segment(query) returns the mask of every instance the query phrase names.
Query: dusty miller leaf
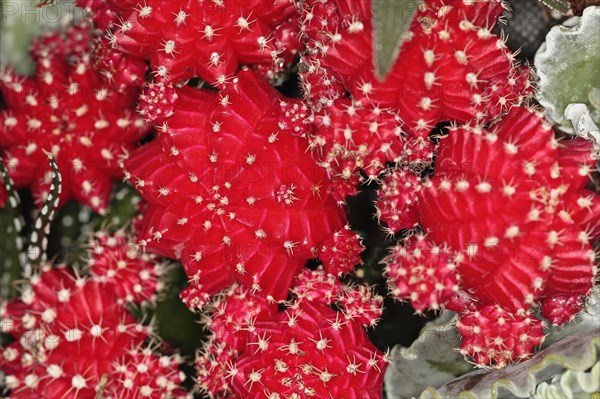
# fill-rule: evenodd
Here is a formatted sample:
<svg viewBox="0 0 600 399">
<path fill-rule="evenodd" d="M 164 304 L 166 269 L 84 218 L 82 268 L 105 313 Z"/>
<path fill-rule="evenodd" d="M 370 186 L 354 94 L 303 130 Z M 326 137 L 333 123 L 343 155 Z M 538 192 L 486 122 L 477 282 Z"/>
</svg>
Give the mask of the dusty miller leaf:
<svg viewBox="0 0 600 399">
<path fill-rule="evenodd" d="M 582 399 L 586 398 L 593 399 L 597 399 L 597 394 L 600 389 L 600 362 L 596 362 L 594 366 L 589 371 L 574 371 L 568 370 L 561 374 L 555 376 L 549 381 L 544 381 L 536 387 L 536 392 L 533 394 L 532 399 L 551 399 L 574 398 Z"/>
<path fill-rule="evenodd" d="M 437 386 L 466 373 L 472 370 L 472 366 L 465 361 L 462 355 L 455 350 L 459 345 L 460 340 L 455 327 L 456 317 L 454 312 L 445 312 L 437 319 L 427 324 L 422 331 L 418 339 L 408 348 L 397 346 L 391 351 L 391 362 L 386 371 L 385 380 L 386 392 L 388 399 L 404 399 L 419 395 L 423 390 L 432 385 Z"/>
<path fill-rule="evenodd" d="M 573 27 L 557 26 L 551 29 L 546 38 L 546 42 L 541 46 L 535 56 L 535 65 L 539 79 L 537 95 L 539 102 L 547 109 L 547 113 L 550 119 L 559 123 L 564 126 L 565 130 L 572 131 L 571 123 L 565 116 L 566 107 L 570 104 L 577 103 L 582 103 L 589 107 L 591 115 L 597 126 L 600 121 L 600 110 L 593 107 L 595 93 L 600 87 L 600 22 L 600 7 L 588 7 L 583 13 L 581 18 L 572 18 L 570 23 L 578 23 Z"/>
<path fill-rule="evenodd" d="M 374 22 L 374 35 L 375 67 L 377 76 L 383 80 L 386 76 L 396 61 L 402 45 L 407 36 L 410 25 L 421 1 L 419 0 L 371 0 Z"/>
</svg>

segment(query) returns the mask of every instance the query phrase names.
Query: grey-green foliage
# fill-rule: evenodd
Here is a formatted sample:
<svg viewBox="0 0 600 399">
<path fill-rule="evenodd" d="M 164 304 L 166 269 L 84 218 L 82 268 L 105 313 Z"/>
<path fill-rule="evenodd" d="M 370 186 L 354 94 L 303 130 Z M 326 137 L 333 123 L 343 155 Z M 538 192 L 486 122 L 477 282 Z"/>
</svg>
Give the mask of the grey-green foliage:
<svg viewBox="0 0 600 399">
<path fill-rule="evenodd" d="M 422 331 L 418 339 L 408 348 L 397 346 L 392 350 L 390 357 L 391 362 L 386 371 L 385 380 L 386 392 L 388 399 L 399 399 L 410 398 L 418 395 L 429 386 L 438 386 L 470 371 L 473 367 L 465 361 L 463 356 L 455 350 L 459 345 L 460 340 L 455 327 L 456 317 L 455 312 L 445 312 L 436 320 L 427 324 Z"/>
<path fill-rule="evenodd" d="M 468 398 L 472 399 L 487 398 L 491 399 L 530 398 L 543 393 L 557 390 L 564 378 L 565 385 L 560 387 L 565 394 L 568 392 L 587 395 L 587 391 L 594 388 L 594 383 L 588 381 L 598 374 L 593 368 L 598 364 L 598 351 L 600 347 L 600 327 L 596 327 L 574 333 L 566 337 L 534 355 L 530 360 L 498 370 L 479 370 L 469 373 L 450 382 L 437 389 L 429 388 L 421 394 L 420 399 L 445 398 Z"/>
<path fill-rule="evenodd" d="M 29 55 L 28 49 L 33 38 L 49 31 L 54 30 L 69 23 L 73 18 L 77 18 L 82 15 L 82 10 L 74 6 L 75 0 L 66 0 L 44 7 L 36 7 L 38 0 L 1 0 L 0 5 L 0 63 L 4 65 L 12 65 L 20 74 L 31 74 L 34 67 Z"/>
<path fill-rule="evenodd" d="M 537 96 L 540 103 L 546 108 L 549 118 L 563 125 L 567 131 L 573 131 L 571 123 L 565 115 L 565 110 L 569 104 L 581 103 L 587 106 L 596 125 L 600 122 L 600 110 L 597 98 L 600 87 L 600 7 L 589 7 L 584 10 L 581 18 L 575 17 L 566 22 L 568 26 L 557 26 L 551 29 L 546 38 L 546 42 L 542 45 L 535 56 L 535 65 L 539 78 Z"/>
<path fill-rule="evenodd" d="M 376 71 L 378 77 L 383 79 L 387 74 L 394 64 L 398 56 L 402 44 L 406 38 L 411 23 L 421 1 L 419 0 L 371 0 L 374 18 L 374 43 Z"/>
</svg>

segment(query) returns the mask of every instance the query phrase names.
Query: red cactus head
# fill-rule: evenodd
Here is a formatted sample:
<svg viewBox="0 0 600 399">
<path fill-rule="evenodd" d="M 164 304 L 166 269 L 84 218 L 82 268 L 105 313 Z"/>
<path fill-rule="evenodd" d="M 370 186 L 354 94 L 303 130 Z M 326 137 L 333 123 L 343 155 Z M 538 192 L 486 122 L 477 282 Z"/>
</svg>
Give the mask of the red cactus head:
<svg viewBox="0 0 600 399">
<path fill-rule="evenodd" d="M 290 0 L 263 1 L 259 0 L 240 2 L 227 0 L 221 1 L 198 2 L 147 0 L 142 4 L 130 3 L 118 7 L 117 12 L 120 22 L 115 24 L 112 41 L 116 48 L 130 55 L 149 60 L 154 74 L 160 82 L 177 82 L 196 76 L 216 86 L 223 86 L 232 79 L 241 64 L 253 65 L 261 72 L 272 79 L 293 61 L 300 48 L 295 8 Z M 102 3 L 92 2 L 91 9 L 101 15 L 104 7 Z"/>
<path fill-rule="evenodd" d="M 316 0 L 301 3 L 301 22 L 309 50 L 308 55 L 303 58 L 306 95 L 316 104 L 325 104 L 348 91 L 354 100 L 394 107 L 410 132 L 415 134 L 426 133 L 440 121 L 466 122 L 470 120 L 492 118 L 519 101 L 522 96 L 530 91 L 527 80 L 528 72 L 513 66 L 513 57 L 500 39 L 490 32 L 503 10 L 503 2 L 494 0 L 477 2 L 428 0 L 421 3 L 411 23 L 395 62 L 385 77 L 377 76 L 373 47 L 373 12 L 368 2 L 358 3 L 346 0 L 326 2 Z"/>
<path fill-rule="evenodd" d="M 554 139 L 552 131 L 538 115 L 526 109 L 516 108 L 490 131 L 468 127 L 452 129 L 448 137 L 441 142 L 433 178 L 420 193 L 418 208 L 422 227 L 428 232 L 428 238 L 437 243 L 444 243 L 465 255 L 459 269 L 464 288 L 484 303 L 497 304 L 510 311 L 528 308 L 541 298 L 559 295 L 584 295 L 590 290 L 594 274 L 594 261 L 591 243 L 598 235 L 600 196 L 584 187 L 589 178 L 588 174 L 595 162 L 589 143 L 579 139 L 559 143 Z"/>
<path fill-rule="evenodd" d="M 152 327 L 139 324 L 125 307 L 119 304 L 112 286 L 77 277 L 64 268 L 54 269 L 47 267 L 38 275 L 32 276 L 30 285 L 23 288 L 21 298 L 9 302 L 8 306 L 2 308 L 2 324 L 14 326 L 10 331 L 16 340 L 3 350 L 3 355 L 0 359 L 0 368 L 7 374 L 6 381 L 11 393 L 11 397 L 17 399 L 30 399 L 42 397 L 50 399 L 94 398 L 98 392 L 113 393 L 128 391 L 133 396 L 158 398 L 163 399 L 169 397 L 183 398 L 187 396 L 178 386 L 181 379 L 177 369 L 179 361 L 162 362 L 149 350 L 143 350 L 144 342 L 152 331 Z M 123 379 L 106 378 L 118 375 Z"/>
<path fill-rule="evenodd" d="M 256 292 L 279 299 L 284 299 L 294 276 L 308 259 L 318 256 L 318 251 L 345 223 L 343 210 L 329 194 L 328 176 L 306 152 L 307 140 L 291 133 L 293 113 L 289 113 L 284 105 L 292 100 L 284 100 L 269 84 L 245 69 L 233 81 L 231 85 L 218 93 L 186 87 L 177 90 L 176 104 L 168 105 L 173 114 L 161 124 L 158 139 L 132 153 L 124 165 L 127 176 L 149 203 L 144 215 L 144 225 L 140 236 L 148 249 L 167 256 L 181 259 L 192 284 L 204 292 L 212 294 L 237 281 Z M 346 271 L 355 266 L 335 264 L 336 269 Z M 356 257 L 349 257 L 348 262 L 354 262 Z"/>
<path fill-rule="evenodd" d="M 234 391 L 243 397 L 257 398 L 295 395 L 300 398 L 321 397 L 362 397 L 377 398 L 381 397 L 382 372 L 385 368 L 385 362 L 382 354 L 370 342 L 361 325 L 348 320 L 329 307 L 315 302 L 301 301 L 287 311 L 282 312 L 266 321 L 256 323 L 255 329 L 249 336 L 245 351 L 238 359 L 232 372 Z"/>
<path fill-rule="evenodd" d="M 544 335 L 542 329 L 542 321 L 536 318 L 529 312 L 520 312 L 516 314 L 507 311 L 498 306 L 489 305 L 474 309 L 470 309 L 461 314 L 457 327 L 462 337 L 460 352 L 474 359 L 475 365 L 501 368 L 514 362 L 524 360 L 530 357 L 536 347 L 543 343 Z"/>
<path fill-rule="evenodd" d="M 363 168 L 369 177 L 374 178 L 383 171 L 387 163 L 405 163 L 419 168 L 432 163 L 435 145 L 429 138 L 430 131 L 440 122 L 487 122 L 504 112 L 530 94 L 529 70 L 515 65 L 514 57 L 491 31 L 503 9 L 503 2 L 494 0 L 474 2 L 429 0 L 420 3 L 393 64 L 386 76 L 378 76 L 375 53 L 373 12 L 369 2 L 338 0 L 327 2 L 316 0 L 300 3 L 302 31 L 309 49 L 301 59 L 300 74 L 306 98 L 317 112 L 315 119 L 318 126 L 313 146 L 316 156 L 328 167 L 333 163 L 335 174 L 349 179 L 355 169 Z M 400 121 L 404 135 L 400 139 Z"/>
<path fill-rule="evenodd" d="M 295 279 L 292 297 L 283 312 L 259 298 L 253 299 L 245 288 L 235 285 L 217 298 L 206 322 L 212 334 L 198 359 L 200 389 L 216 397 L 239 397 L 247 398 L 284 397 L 295 394 L 299 398 L 322 397 L 381 397 L 381 386 L 385 364 L 384 355 L 373 346 L 368 339 L 364 327 L 374 325 L 382 310 L 382 298 L 373 294 L 369 289 L 345 286 L 331 274 L 326 274 L 321 267 L 314 271 L 305 269 Z M 333 311 L 333 303 L 339 310 Z"/>
<path fill-rule="evenodd" d="M 135 143 L 150 130 L 135 113 L 136 90 L 132 87 L 119 92 L 102 80 L 101 76 L 92 64 L 89 52 L 90 28 L 84 22 L 64 32 L 48 34 L 32 46 L 32 54 L 37 67 L 33 77 L 20 76 L 5 66 L 0 71 L 0 86 L 6 105 L 0 116 L 0 146 L 10 174 L 17 188 L 30 187 L 37 203 L 42 203 L 49 191 L 52 177 L 44 151 L 52 153 L 59 165 L 64 181 L 61 197 L 61 204 L 72 198 L 98 212 L 105 210 L 113 180 L 121 176 L 117 161 L 123 151 L 132 149 Z"/>
<path fill-rule="evenodd" d="M 417 311 L 421 312 L 427 309 L 432 309 L 436 310 L 445 305 L 459 290 L 460 277 L 456 270 L 461 258 L 447 248 L 438 246 L 428 241 L 422 236 L 412 236 L 403 245 L 395 246 L 386 260 L 387 267 L 386 271 L 392 295 L 398 298 L 409 298 L 412 305 Z"/>
<path fill-rule="evenodd" d="M 418 194 L 422 187 L 418 177 L 409 170 L 401 169 L 393 169 L 383 178 L 381 187 L 378 193 L 379 197 L 376 204 L 377 208 L 376 215 L 380 221 L 387 224 L 387 232 L 392 234 L 403 229 L 411 229 L 418 224 L 417 204 L 418 198 Z"/>
<path fill-rule="evenodd" d="M 537 303 L 541 304 L 541 315 L 557 325 L 569 320 L 581 309 L 582 299 L 591 289 L 596 271 L 592 242 L 599 237 L 600 229 L 600 196 L 585 187 L 589 180 L 589 173 L 596 161 L 591 144 L 581 139 L 557 141 L 541 116 L 527 109 L 514 107 L 504 119 L 489 129 L 467 126 L 452 128 L 448 136 L 441 140 L 433 176 L 418 192 L 416 205 L 419 223 L 428 236 L 415 247 L 413 240 L 394 249 L 388 261 L 388 269 L 393 290 L 400 298 L 409 298 L 417 310 L 441 305 L 458 311 L 479 312 L 484 315 L 500 309 L 510 315 L 517 324 L 524 322 L 529 326 L 540 325 L 540 320 L 531 321 L 530 308 Z M 487 333 L 465 338 L 466 352 L 479 363 L 501 365 L 523 358 L 541 341 L 543 335 L 536 333 L 530 342 L 511 341 L 510 348 L 496 359 L 487 350 L 498 350 L 482 344 Z M 449 262 L 432 255 L 431 248 L 446 248 L 452 253 L 453 267 L 448 269 Z M 480 317 L 479 313 L 468 320 L 485 325 L 489 315 Z M 427 287 L 423 294 L 438 286 L 434 297 L 421 295 L 420 288 Z"/>
</svg>

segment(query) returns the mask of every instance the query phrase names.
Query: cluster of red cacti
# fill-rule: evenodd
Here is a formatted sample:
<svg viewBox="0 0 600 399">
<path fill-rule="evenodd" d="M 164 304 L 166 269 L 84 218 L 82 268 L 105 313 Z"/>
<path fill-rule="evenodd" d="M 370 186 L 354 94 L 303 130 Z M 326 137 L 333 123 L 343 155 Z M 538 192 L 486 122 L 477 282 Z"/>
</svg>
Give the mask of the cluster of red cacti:
<svg viewBox="0 0 600 399">
<path fill-rule="evenodd" d="M 155 353 L 156 347 L 154 325 L 141 323 L 131 314 L 122 298 L 125 288 L 121 283 L 125 277 L 102 271 L 118 270 L 122 261 L 114 257 L 106 257 L 100 261 L 104 264 L 89 277 L 74 273 L 63 266 L 55 267 L 45 266 L 22 286 L 20 298 L 1 303 L 0 320 L 3 333 L 12 335 L 14 341 L 1 349 L 0 366 L 6 376 L 5 381 L 11 392 L 11 398 L 22 399 L 46 398 L 51 399 L 108 397 L 112 398 L 143 397 L 159 399 L 174 398 L 188 398 L 188 393 L 179 387 L 185 377 L 178 367 L 182 361 L 180 357 Z M 128 267 L 137 263 L 137 281 L 129 275 L 126 283 L 144 285 L 144 272 L 151 274 L 157 266 L 132 254 Z M 93 252 L 126 250 L 121 237 L 104 237 L 104 243 L 95 243 Z M 148 288 L 145 293 L 151 296 L 157 295 Z"/>
<path fill-rule="evenodd" d="M 393 249 L 386 262 L 392 292 L 399 298 L 408 298 L 417 310 L 447 308 L 462 313 L 458 328 L 464 338 L 461 349 L 478 363 L 502 366 L 514 360 L 526 358 L 543 339 L 541 323 L 530 314 L 534 305 L 540 305 L 541 315 L 555 325 L 564 324 L 582 309 L 583 299 L 593 285 L 597 270 L 593 243 L 600 235 L 600 195 L 585 187 L 597 159 L 590 143 L 582 139 L 558 141 L 539 113 L 516 106 L 499 122 L 491 127 L 465 125 L 451 128 L 439 145 L 433 176 L 420 182 L 408 173 L 394 173 L 385 180 L 380 199 L 381 217 L 392 229 L 412 228 L 418 222 L 425 235 L 411 238 Z M 510 314 L 504 319 L 508 327 L 494 328 L 488 323 L 498 311 Z M 519 328 L 524 317 L 531 331 Z M 521 334 L 526 335 L 529 345 L 522 346 Z M 501 349 L 490 343 L 497 339 L 502 341 Z M 401 211 L 391 212 L 398 203 L 404 206 Z M 418 190 L 413 190 L 414 184 L 421 184 Z M 410 193 L 401 192 L 408 186 Z M 474 328 L 478 323 L 486 328 Z"/>
<path fill-rule="evenodd" d="M 383 299 L 365 286 L 346 286 L 338 279 L 361 263 L 362 241 L 348 226 L 345 198 L 358 192 L 359 183 L 381 182 L 376 216 L 390 235 L 409 228 L 408 238 L 396 245 L 384 262 L 392 297 L 410 301 L 416 311 L 447 309 L 458 311 L 461 351 L 479 365 L 499 367 L 528 357 L 543 340 L 542 321 L 534 316 L 536 305 L 552 324 L 566 323 L 579 311 L 596 275 L 593 243 L 600 235 L 600 196 L 585 187 L 597 158 L 590 143 L 580 139 L 558 141 L 542 116 L 526 107 L 525 100 L 532 93 L 531 73 L 492 31 L 505 7 L 503 1 L 421 1 L 389 73 L 380 77 L 374 55 L 374 20 L 370 2 L 347 0 L 310 0 L 114 1 L 78 0 L 90 19 L 36 40 L 31 50 L 36 75 L 27 78 L 3 66 L 0 82 L 5 108 L 0 116 L 0 147 L 9 177 L 17 188 L 30 188 L 40 207 L 54 187 L 46 154 L 51 153 L 63 175 L 61 206 L 72 198 L 102 214 L 107 208 L 113 180 L 124 178 L 144 197 L 135 224 L 137 243 L 130 243 L 126 232 L 98 233 L 90 245 L 84 275 L 47 264 L 28 278 L 18 298 L 1 307 L 2 325 L 16 340 L 2 350 L 1 365 L 13 398 L 64 398 L 183 397 L 177 357 L 155 355 L 153 327 L 139 324 L 126 306 L 152 304 L 163 285 L 164 266 L 159 255 L 181 261 L 190 282 L 179 296 L 191 310 L 202 313 L 209 336 L 196 358 L 197 388 L 215 398 L 379 398 L 386 358 L 369 340 L 365 331 L 381 317 Z M 297 67 L 304 98 L 287 98 L 272 87 Z M 305 264 L 315 258 L 323 265 L 312 271 Z"/>
<path fill-rule="evenodd" d="M 197 357 L 199 388 L 213 397 L 269 398 L 274 397 L 328 397 L 345 398 L 380 397 L 385 357 L 368 339 L 364 327 L 375 325 L 381 315 L 383 299 L 364 287 L 344 286 L 333 274 L 327 274 L 321 266 L 316 271 L 306 269 L 295 278 L 291 292 L 293 297 L 286 302 L 283 311 L 263 298 L 253 296 L 248 289 L 236 284 L 220 294 L 209 305 L 205 323 L 212 334 Z M 338 310 L 333 310 L 331 305 L 336 305 Z"/>
<path fill-rule="evenodd" d="M 463 123 L 489 121 L 519 102 L 531 91 L 528 68 L 516 65 L 513 55 L 491 31 L 503 10 L 503 2 L 494 0 L 479 2 L 431 0 L 421 2 L 394 64 L 386 77 L 378 76 L 375 66 L 373 36 L 373 13 L 368 4 L 345 0 L 327 1 L 311 0 L 300 3 L 301 29 L 307 48 L 300 61 L 300 75 L 306 99 L 316 110 L 319 123 L 315 141 L 319 159 L 334 171 L 335 175 L 347 180 L 362 168 L 371 179 L 385 168 L 387 162 L 403 162 L 414 167 L 431 163 L 435 149 L 428 136 L 438 122 L 447 121 Z"/>
<path fill-rule="evenodd" d="M 147 134 L 150 128 L 135 111 L 138 89 L 131 85 L 119 90 L 96 69 L 90 50 L 90 25 L 84 22 L 66 31 L 47 35 L 32 45 L 31 54 L 36 66 L 35 76 L 20 76 L 8 67 L 3 66 L 0 70 L 0 86 L 6 107 L 0 115 L 0 147 L 11 177 L 17 188 L 30 187 L 36 201 L 41 204 L 49 192 L 50 181 L 49 176 L 50 171 L 44 151 L 52 152 L 59 165 L 64 179 L 61 204 L 72 198 L 101 213 L 106 211 L 113 181 L 121 176 L 118 161 L 123 152 L 133 149 L 136 143 Z"/>
<path fill-rule="evenodd" d="M 331 194 L 327 175 L 306 152 L 307 139 L 293 135 L 286 128 L 289 114 L 282 111 L 292 100 L 283 98 L 265 81 L 249 70 L 241 70 L 228 87 L 218 92 L 184 87 L 174 92 L 171 116 L 160 118 L 159 138 L 134 151 L 124 161 L 125 176 L 147 200 L 140 236 L 146 249 L 169 257 L 181 259 L 192 285 L 211 295 L 237 281 L 253 291 L 276 300 L 285 299 L 292 279 L 310 258 L 320 255 L 323 247 L 343 246 L 349 254 L 362 252 L 357 236 L 340 234 L 346 222 L 343 209 Z M 348 272 L 356 265 L 356 256 L 350 256 L 346 263 L 341 257 L 333 257 L 325 265 L 328 271 Z"/>
</svg>

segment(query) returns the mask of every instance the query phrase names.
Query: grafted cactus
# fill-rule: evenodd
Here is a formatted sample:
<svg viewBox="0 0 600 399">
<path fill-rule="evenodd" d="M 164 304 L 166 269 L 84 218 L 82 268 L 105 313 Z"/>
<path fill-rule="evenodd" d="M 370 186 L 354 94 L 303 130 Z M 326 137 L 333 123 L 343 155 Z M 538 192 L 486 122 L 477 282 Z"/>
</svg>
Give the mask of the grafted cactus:
<svg viewBox="0 0 600 399">
<path fill-rule="evenodd" d="M 0 234 L 10 245 L 0 245 L 1 274 L 0 295 L 12 284 L 19 289 L 0 305 L 0 347 L 0 396 L 17 399 L 188 399 L 198 393 L 217 399 L 381 399 L 385 374 L 387 398 L 502 397 L 563 398 L 594 396 L 600 387 L 600 345 L 598 269 L 600 230 L 600 183 L 596 178 L 600 156 L 600 80 L 597 76 L 600 8 L 589 8 L 575 24 L 554 30 L 538 55 L 541 103 L 548 102 L 550 117 L 581 138 L 565 139 L 532 102 L 534 69 L 519 63 L 518 46 L 536 50 L 548 31 L 526 29 L 510 41 L 496 29 L 496 23 L 547 17 L 549 9 L 533 0 L 509 0 L 515 8 L 511 16 L 507 0 L 13 0 L 0 3 L 2 43 L 17 60 L 28 47 L 5 17 L 14 17 L 34 30 L 63 19 L 49 16 L 61 6 L 86 9 L 81 21 L 40 37 L 30 48 L 34 70 L 24 72 L 0 51 Z M 392 300 L 406 301 L 420 317 L 440 313 L 413 343 L 412 332 L 423 324 L 388 309 Z M 540 0 L 564 15 L 577 15 L 600 0 Z M 389 372 L 390 325 L 404 330 L 393 338 L 412 346 L 394 348 Z M 196 352 L 195 366 L 181 364 L 180 354 Z M 384 267 L 375 266 L 390 244 Z M 17 189 L 25 194 L 20 206 Z"/>
</svg>

